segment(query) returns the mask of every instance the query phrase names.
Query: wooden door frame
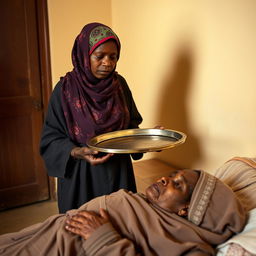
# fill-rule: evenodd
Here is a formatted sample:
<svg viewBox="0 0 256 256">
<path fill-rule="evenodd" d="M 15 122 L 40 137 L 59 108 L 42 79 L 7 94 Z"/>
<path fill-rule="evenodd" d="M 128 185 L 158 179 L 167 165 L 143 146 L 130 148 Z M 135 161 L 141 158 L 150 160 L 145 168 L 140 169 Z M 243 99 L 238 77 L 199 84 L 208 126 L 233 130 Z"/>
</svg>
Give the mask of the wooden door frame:
<svg viewBox="0 0 256 256">
<path fill-rule="evenodd" d="M 47 107 L 52 91 L 52 83 L 51 68 L 50 51 L 49 34 L 48 11 L 47 0 L 36 0 L 36 7 L 38 23 L 37 22 L 38 28 L 39 47 L 40 69 L 40 77 L 42 89 L 42 98 L 43 114 L 45 118 Z M 55 177 L 48 177 L 50 197 L 51 200 L 57 200 L 56 192 Z"/>
</svg>

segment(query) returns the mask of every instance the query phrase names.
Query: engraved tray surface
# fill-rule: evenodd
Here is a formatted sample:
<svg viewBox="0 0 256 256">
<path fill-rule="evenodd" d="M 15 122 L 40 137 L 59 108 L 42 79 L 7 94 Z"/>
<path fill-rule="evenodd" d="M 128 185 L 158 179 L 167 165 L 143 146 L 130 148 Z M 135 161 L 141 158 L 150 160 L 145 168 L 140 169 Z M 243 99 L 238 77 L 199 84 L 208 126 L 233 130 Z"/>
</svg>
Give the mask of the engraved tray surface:
<svg viewBox="0 0 256 256">
<path fill-rule="evenodd" d="M 185 142 L 187 136 L 183 133 L 178 131 L 167 129 L 126 129 L 128 130 L 123 130 L 111 132 L 96 136 L 90 139 L 87 143 L 88 147 L 89 147 L 100 152 L 113 153 L 142 153 L 159 151 L 175 147 Z"/>
</svg>

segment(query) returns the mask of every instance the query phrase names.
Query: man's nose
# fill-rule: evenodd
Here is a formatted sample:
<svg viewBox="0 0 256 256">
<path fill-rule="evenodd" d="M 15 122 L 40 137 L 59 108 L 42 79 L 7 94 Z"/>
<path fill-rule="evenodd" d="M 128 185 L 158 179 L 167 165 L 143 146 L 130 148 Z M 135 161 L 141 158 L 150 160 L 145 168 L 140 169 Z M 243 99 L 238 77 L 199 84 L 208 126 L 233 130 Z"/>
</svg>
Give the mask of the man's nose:
<svg viewBox="0 0 256 256">
<path fill-rule="evenodd" d="M 169 178 L 167 177 L 160 177 L 162 178 L 158 181 L 161 182 L 165 187 L 168 183 Z"/>
</svg>

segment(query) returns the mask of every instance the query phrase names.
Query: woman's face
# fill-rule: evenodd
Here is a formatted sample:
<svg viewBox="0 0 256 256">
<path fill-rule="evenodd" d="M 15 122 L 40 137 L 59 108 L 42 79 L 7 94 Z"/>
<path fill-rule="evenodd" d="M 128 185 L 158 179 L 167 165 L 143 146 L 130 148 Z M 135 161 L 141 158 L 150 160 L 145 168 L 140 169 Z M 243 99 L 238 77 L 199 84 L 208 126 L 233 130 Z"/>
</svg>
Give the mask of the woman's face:
<svg viewBox="0 0 256 256">
<path fill-rule="evenodd" d="M 118 60 L 118 51 L 116 43 L 112 40 L 109 40 L 99 46 L 94 50 L 90 56 L 90 63 L 91 71 L 94 76 L 99 79 L 104 79 L 106 78 L 112 73 L 116 66 L 116 64 Z"/>
<path fill-rule="evenodd" d="M 197 172 L 193 170 L 179 170 L 174 172 L 168 177 L 163 177 L 149 187 L 148 187 L 146 191 L 146 195 L 148 199 L 151 203 L 156 204 L 162 208 L 174 213 L 178 213 L 184 206 L 188 206 L 191 195 L 198 180 L 199 176 Z"/>
</svg>

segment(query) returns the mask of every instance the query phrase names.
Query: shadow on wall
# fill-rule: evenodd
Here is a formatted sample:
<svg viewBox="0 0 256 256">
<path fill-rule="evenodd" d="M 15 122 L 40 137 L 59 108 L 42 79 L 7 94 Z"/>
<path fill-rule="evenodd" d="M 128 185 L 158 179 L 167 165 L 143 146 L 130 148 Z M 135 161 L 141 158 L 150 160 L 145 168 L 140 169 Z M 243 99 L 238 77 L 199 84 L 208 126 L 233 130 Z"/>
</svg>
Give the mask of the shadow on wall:
<svg viewBox="0 0 256 256">
<path fill-rule="evenodd" d="M 167 128 L 183 132 L 187 135 L 187 139 L 185 143 L 177 147 L 163 151 L 159 153 L 155 153 L 157 158 L 168 163 L 172 164 L 172 166 L 179 168 L 191 168 L 195 162 L 197 162 L 201 156 L 200 148 L 197 137 L 193 133 L 192 129 L 190 127 L 189 122 L 193 117 L 188 117 L 188 98 L 191 84 L 191 80 L 193 69 L 193 53 L 186 48 L 180 50 L 177 54 L 173 72 L 169 73 L 163 82 L 161 100 L 159 106 L 159 110 L 157 113 L 157 122 Z"/>
</svg>

